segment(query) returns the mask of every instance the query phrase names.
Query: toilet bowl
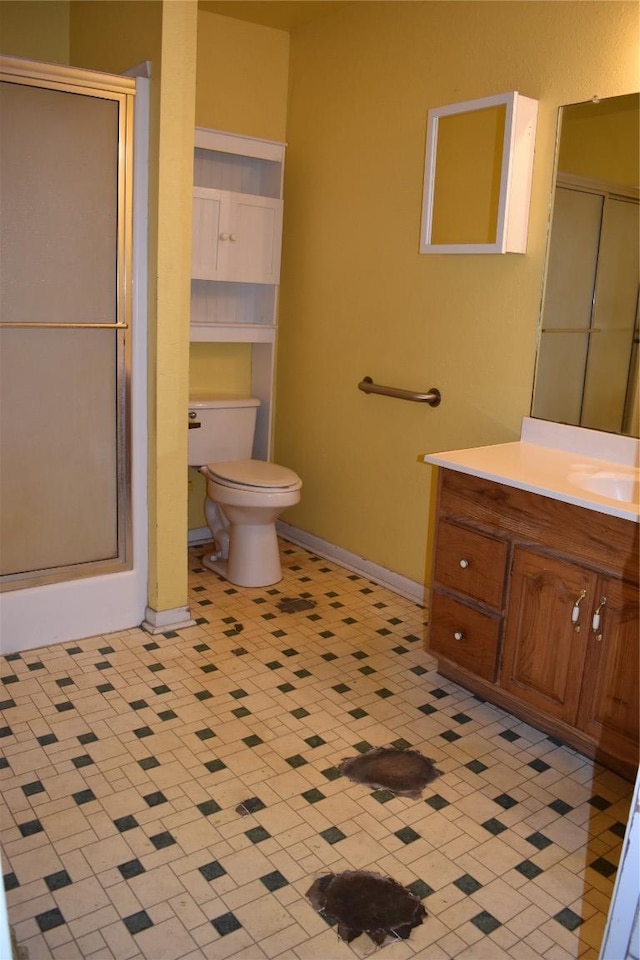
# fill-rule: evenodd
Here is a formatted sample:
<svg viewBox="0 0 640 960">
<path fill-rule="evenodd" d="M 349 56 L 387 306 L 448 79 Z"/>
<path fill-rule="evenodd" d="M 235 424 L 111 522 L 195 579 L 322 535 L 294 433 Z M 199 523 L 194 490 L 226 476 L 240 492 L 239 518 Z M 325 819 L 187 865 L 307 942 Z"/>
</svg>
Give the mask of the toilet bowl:
<svg viewBox="0 0 640 960">
<path fill-rule="evenodd" d="M 283 510 L 298 503 L 300 499 L 301 480 L 292 470 L 262 461 L 249 460 L 207 464 L 200 471 L 207 479 L 207 495 L 206 512 L 208 525 L 212 530 L 218 549 L 216 553 L 202 559 L 202 564 L 237 585 L 250 587 L 271 585 L 282 579 L 282 573 L 275 522 Z"/>
<path fill-rule="evenodd" d="M 206 480 L 205 517 L 215 545 L 215 552 L 202 558 L 202 564 L 236 585 L 250 587 L 266 586 L 278 582 L 282 577 L 275 522 L 283 510 L 299 502 L 302 481 L 291 469 L 251 457 L 259 401 L 254 398 L 212 397 L 191 401 L 189 412 L 189 466 L 197 467 Z"/>
</svg>

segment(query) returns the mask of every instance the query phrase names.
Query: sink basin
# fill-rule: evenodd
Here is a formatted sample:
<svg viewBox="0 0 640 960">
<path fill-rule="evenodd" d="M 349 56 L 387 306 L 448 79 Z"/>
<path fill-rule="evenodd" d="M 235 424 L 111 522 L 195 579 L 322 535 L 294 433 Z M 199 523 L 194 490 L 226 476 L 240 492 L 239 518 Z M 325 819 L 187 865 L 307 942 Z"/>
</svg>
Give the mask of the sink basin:
<svg viewBox="0 0 640 960">
<path fill-rule="evenodd" d="M 637 502 L 640 498 L 640 471 L 631 469 L 623 470 L 598 470 L 578 467 L 568 474 L 568 481 L 583 490 L 614 500 L 627 503 Z"/>
</svg>

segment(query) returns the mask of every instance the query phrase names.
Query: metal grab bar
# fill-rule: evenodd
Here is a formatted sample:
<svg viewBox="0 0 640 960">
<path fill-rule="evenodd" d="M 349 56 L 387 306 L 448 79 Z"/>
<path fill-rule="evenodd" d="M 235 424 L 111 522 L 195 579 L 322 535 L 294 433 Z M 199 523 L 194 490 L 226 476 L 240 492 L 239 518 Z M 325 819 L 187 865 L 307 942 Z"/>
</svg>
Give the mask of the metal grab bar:
<svg viewBox="0 0 640 960">
<path fill-rule="evenodd" d="M 406 400 L 418 402 L 426 403 L 433 407 L 439 406 L 441 400 L 441 396 L 440 391 L 436 388 L 432 388 L 426 393 L 419 393 L 398 388 L 380 385 L 374 383 L 371 377 L 366 376 L 358 385 L 358 389 L 368 394 L 374 393 Z"/>
</svg>

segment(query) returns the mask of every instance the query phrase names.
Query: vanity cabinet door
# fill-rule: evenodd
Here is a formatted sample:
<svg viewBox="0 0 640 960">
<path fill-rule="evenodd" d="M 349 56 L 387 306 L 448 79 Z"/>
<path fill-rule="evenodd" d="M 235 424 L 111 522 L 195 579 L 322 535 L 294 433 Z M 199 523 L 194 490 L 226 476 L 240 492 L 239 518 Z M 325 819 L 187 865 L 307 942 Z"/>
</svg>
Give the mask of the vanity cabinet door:
<svg viewBox="0 0 640 960">
<path fill-rule="evenodd" d="M 597 578 L 595 574 L 574 564 L 540 554 L 525 548 L 516 548 L 514 555 L 510 601 L 506 620 L 502 682 L 504 688 L 546 714 L 573 725 L 576 718 Z"/>
<path fill-rule="evenodd" d="M 589 640 L 577 726 L 593 737 L 600 748 L 612 751 L 636 763 L 638 759 L 640 705 L 639 698 L 639 636 L 638 591 L 637 586 L 618 581 L 602 580 L 599 584 L 589 632 Z M 592 620 L 597 609 L 599 620 Z"/>
</svg>

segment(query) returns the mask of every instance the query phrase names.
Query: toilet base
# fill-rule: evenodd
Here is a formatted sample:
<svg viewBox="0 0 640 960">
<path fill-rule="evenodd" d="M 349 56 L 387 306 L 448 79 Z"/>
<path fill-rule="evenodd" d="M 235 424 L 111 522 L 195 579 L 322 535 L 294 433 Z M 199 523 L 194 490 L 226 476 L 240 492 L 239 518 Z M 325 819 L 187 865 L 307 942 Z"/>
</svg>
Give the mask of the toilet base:
<svg viewBox="0 0 640 960">
<path fill-rule="evenodd" d="M 201 560 L 202 565 L 235 585 L 246 587 L 261 587 L 275 584 L 283 578 L 276 532 L 274 524 L 231 524 L 229 531 L 229 555 L 227 559 L 219 558 L 214 554 L 204 556 Z"/>
</svg>

